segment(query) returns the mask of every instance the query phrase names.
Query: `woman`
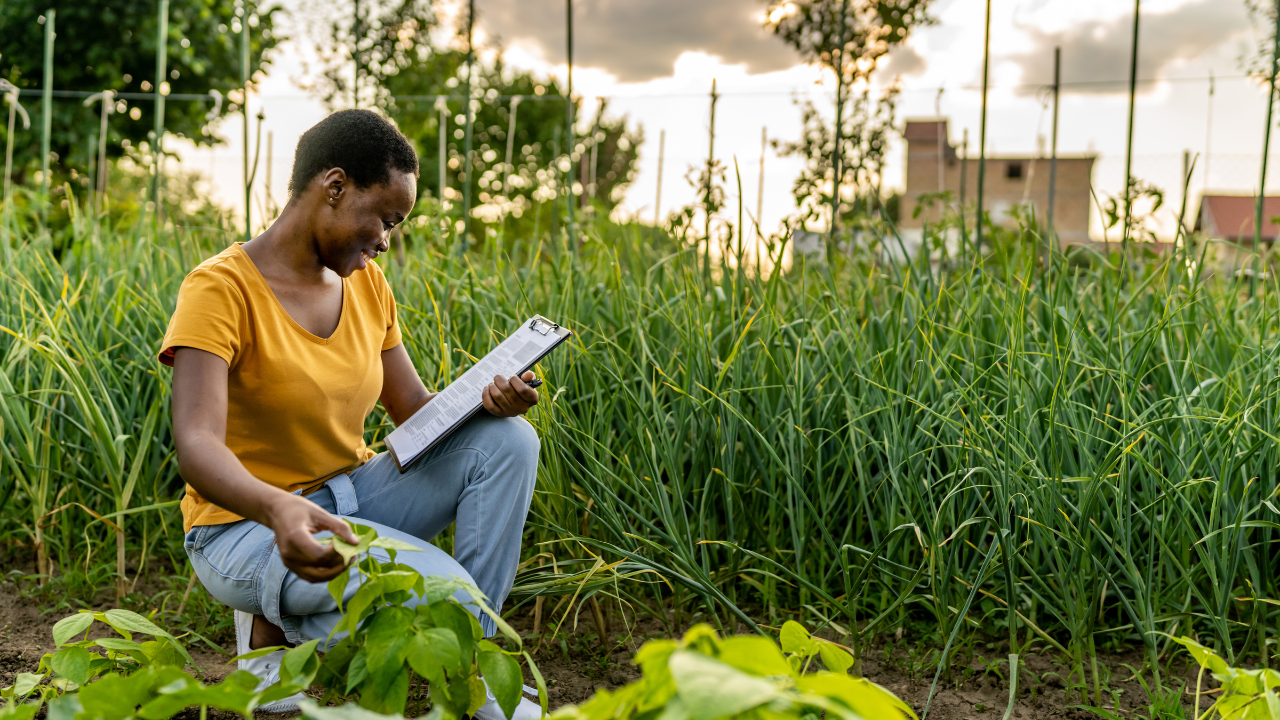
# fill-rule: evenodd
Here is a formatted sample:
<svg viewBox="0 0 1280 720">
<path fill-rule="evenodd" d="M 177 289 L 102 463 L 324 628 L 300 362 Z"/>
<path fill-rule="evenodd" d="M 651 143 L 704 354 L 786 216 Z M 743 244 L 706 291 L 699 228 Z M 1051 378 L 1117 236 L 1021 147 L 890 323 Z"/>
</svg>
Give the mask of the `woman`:
<svg viewBox="0 0 1280 720">
<path fill-rule="evenodd" d="M 378 400 L 398 425 L 432 399 L 403 346 L 392 292 L 374 259 L 387 250 L 387 234 L 410 214 L 416 200 L 417 156 L 406 138 L 390 123 L 369 111 L 351 110 L 333 114 L 303 134 L 297 147 L 286 208 L 265 232 L 200 264 L 185 279 L 158 357 L 173 368 L 173 424 L 180 471 L 187 484 L 182 504 L 186 551 L 206 590 L 235 610 L 238 651 L 326 638 L 341 616 L 324 583 L 343 572 L 356 579 L 334 550 L 314 537 L 325 530 L 354 541 L 344 517 L 423 549 L 398 556 L 424 575 L 454 576 L 473 581 L 498 609 L 512 586 L 536 474 L 539 440 L 523 415 L 539 398 L 522 377 L 496 378 L 483 392 L 484 413 L 460 428 L 402 475 L 388 454 L 376 454 L 363 443 L 364 421 Z M 239 665 L 259 676 L 264 686 L 276 681 L 283 650 Z M 426 542 L 456 520 L 454 558 Z M 538 706 L 525 699 L 512 720 L 540 716 Z M 299 695 L 262 708 L 275 713 L 296 709 Z M 504 716 L 491 696 L 479 720 L 499 720 Z M 487 635 L 496 631 L 490 618 L 479 616 Z"/>
</svg>

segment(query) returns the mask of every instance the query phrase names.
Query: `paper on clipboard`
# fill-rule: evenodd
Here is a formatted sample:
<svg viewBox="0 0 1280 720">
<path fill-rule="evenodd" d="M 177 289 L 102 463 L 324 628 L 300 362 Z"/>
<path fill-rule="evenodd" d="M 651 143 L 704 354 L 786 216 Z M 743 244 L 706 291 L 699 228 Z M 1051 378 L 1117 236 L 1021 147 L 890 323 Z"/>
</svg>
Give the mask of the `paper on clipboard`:
<svg viewBox="0 0 1280 720">
<path fill-rule="evenodd" d="M 520 327 L 460 377 L 454 381 L 385 438 L 385 443 L 402 473 L 415 461 L 482 408 L 482 393 L 485 386 L 492 382 L 495 375 L 510 376 L 520 374 L 531 368 L 553 349 L 570 336 L 570 331 L 540 316 L 535 316 Z"/>
</svg>

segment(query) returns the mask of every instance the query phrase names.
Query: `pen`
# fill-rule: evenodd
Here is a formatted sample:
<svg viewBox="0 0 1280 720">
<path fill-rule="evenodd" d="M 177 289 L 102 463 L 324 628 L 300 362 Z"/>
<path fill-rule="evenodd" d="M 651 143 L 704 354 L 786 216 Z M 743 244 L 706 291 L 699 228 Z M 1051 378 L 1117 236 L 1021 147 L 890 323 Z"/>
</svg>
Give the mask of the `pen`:
<svg viewBox="0 0 1280 720">
<path fill-rule="evenodd" d="M 526 383 L 528 387 L 532 388 L 536 388 L 540 386 L 543 382 L 541 378 L 536 377 L 530 381 Z"/>
</svg>

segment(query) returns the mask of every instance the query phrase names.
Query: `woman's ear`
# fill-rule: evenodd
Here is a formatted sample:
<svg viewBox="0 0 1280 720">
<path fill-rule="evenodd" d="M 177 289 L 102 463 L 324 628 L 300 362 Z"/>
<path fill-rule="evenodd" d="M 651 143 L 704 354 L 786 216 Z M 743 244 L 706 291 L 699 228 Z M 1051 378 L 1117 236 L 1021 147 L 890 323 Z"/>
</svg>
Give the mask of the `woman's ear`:
<svg viewBox="0 0 1280 720">
<path fill-rule="evenodd" d="M 345 193 L 348 183 L 348 179 L 343 169 L 335 167 L 327 171 L 321 178 L 321 185 L 325 201 L 330 207 L 336 207 Z"/>
</svg>

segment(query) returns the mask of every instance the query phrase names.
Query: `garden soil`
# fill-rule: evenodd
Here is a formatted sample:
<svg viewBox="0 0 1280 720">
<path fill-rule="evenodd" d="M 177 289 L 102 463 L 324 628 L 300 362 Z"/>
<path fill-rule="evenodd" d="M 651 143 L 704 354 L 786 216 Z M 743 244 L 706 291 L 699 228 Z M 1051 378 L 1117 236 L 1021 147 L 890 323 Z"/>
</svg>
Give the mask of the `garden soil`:
<svg viewBox="0 0 1280 720">
<path fill-rule="evenodd" d="M 641 676 L 630 660 L 632 653 L 647 640 L 666 636 L 666 625 L 651 618 L 625 626 L 615 614 L 608 632 L 611 641 L 603 645 L 585 607 L 574 628 L 570 617 L 554 636 L 545 628 L 541 640 L 533 634 L 533 613 L 531 604 L 510 614 L 511 624 L 526 640 L 547 683 L 551 708 L 584 701 L 598 689 L 615 689 Z M 973 651 L 969 663 L 960 663 L 951 678 L 942 679 L 928 715 L 936 720 L 1002 718 L 1008 701 L 1007 666 L 1003 652 L 997 647 L 985 657 Z M 12 683 L 16 673 L 34 671 L 42 655 L 52 650 L 51 627 L 64 613 L 43 613 L 37 602 L 22 596 L 12 583 L 0 584 L 0 688 Z M 1023 657 L 1022 683 L 1012 717 L 1020 720 L 1036 718 L 1072 719 L 1100 717 L 1076 706 L 1082 704 L 1078 689 L 1069 693 L 1063 684 L 1068 672 L 1052 653 L 1032 652 Z M 910 643 L 899 639 L 890 646 L 873 647 L 864 654 L 863 674 L 907 701 L 918 713 L 923 715 L 934 673 L 912 670 L 929 665 L 915 660 L 928 654 L 911 651 Z M 1138 652 L 1105 657 L 1103 673 L 1111 678 L 1110 691 L 1103 690 L 1103 706 L 1126 717 L 1145 708 L 1151 702 L 1131 668 L 1141 668 L 1142 656 Z M 197 642 L 189 646 L 207 682 L 216 682 L 233 669 L 226 664 L 234 650 L 232 637 L 213 638 L 228 652 L 224 656 Z M 1196 680 L 1195 667 L 1181 667 L 1177 678 L 1193 691 Z M 210 711 L 209 720 L 234 720 L 235 714 Z M 259 718 L 287 720 L 297 714 L 271 715 L 259 713 Z M 1191 693 L 1183 692 L 1184 710 L 1191 710 Z M 179 718 L 193 720 L 199 715 L 191 709 Z M 113 606 L 103 601 L 101 610 Z"/>
</svg>

